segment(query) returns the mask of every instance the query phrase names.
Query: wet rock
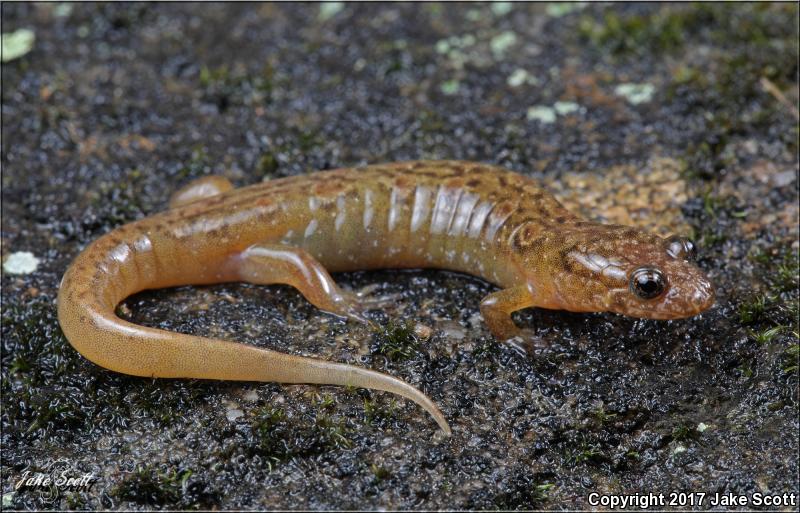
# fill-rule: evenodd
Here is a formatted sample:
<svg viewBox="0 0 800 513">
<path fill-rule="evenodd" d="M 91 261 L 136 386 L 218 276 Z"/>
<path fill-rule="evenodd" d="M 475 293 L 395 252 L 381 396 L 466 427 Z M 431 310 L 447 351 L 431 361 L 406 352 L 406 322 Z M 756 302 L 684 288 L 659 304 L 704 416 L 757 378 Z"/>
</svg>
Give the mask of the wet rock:
<svg viewBox="0 0 800 513">
<path fill-rule="evenodd" d="M 98 4 L 2 3 L 3 31 L 33 30 L 36 41 L 27 53 L 3 64 L 2 247 L 4 265 L 16 251 L 31 251 L 39 264 L 26 273 L 2 275 L 3 509 L 54 508 L 37 493 L 13 490 L 22 472 L 58 457 L 99 478 L 93 489 L 63 495 L 55 505 L 64 509 L 586 509 L 588 493 L 685 490 L 784 493 L 798 490 L 797 316 L 798 290 L 797 126 L 789 105 L 798 103 L 796 4 L 364 4 L 308 4 Z M 107 230 L 164 209 L 172 191 L 192 179 L 219 173 L 242 185 L 319 169 L 418 158 L 459 158 L 499 164 L 540 179 L 571 210 L 591 218 L 692 236 L 718 293 L 715 308 L 694 319 L 662 322 L 534 309 L 516 313 L 515 320 L 547 342 L 547 349 L 528 356 L 492 339 L 477 306 L 494 287 L 476 278 L 432 270 L 357 272 L 335 276 L 345 287 L 393 297 L 391 305 L 368 312 L 376 331 L 320 313 L 291 287 L 235 284 L 145 291 L 123 302 L 117 314 L 138 325 L 225 339 L 372 368 L 417 385 L 439 405 L 454 429 L 447 439 L 415 404 L 389 394 L 341 387 L 153 379 L 119 375 L 85 361 L 61 335 L 54 308 L 59 281 L 71 259 Z"/>
</svg>

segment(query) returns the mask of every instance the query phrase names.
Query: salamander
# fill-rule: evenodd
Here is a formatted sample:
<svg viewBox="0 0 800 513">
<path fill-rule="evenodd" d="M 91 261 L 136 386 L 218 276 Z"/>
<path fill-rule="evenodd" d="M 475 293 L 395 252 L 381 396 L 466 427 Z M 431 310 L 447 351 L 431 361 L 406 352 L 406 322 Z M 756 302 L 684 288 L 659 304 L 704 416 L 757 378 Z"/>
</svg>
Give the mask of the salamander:
<svg viewBox="0 0 800 513">
<path fill-rule="evenodd" d="M 168 210 L 119 227 L 91 243 L 76 257 L 62 278 L 57 301 L 59 323 L 71 345 L 87 359 L 107 369 L 136 376 L 343 385 L 388 391 L 411 399 L 431 414 L 445 434 L 451 431 L 441 411 L 425 394 L 398 378 L 357 366 L 282 353 L 244 344 L 138 326 L 116 316 L 115 307 L 127 296 L 146 289 L 240 281 L 255 284 L 287 284 L 296 288 L 311 304 L 328 313 L 366 323 L 367 300 L 338 286 L 329 273 L 384 268 L 438 268 L 476 275 L 500 288 L 481 301 L 480 311 L 491 334 L 502 341 L 531 335 L 514 324 L 511 313 L 529 307 L 585 312 L 613 312 L 639 318 L 672 319 L 694 316 L 714 304 L 714 288 L 694 261 L 696 248 L 687 238 L 664 238 L 633 227 L 597 223 L 574 216 L 531 178 L 497 167 L 463 161 L 415 161 L 332 170 L 271 180 L 236 190 L 222 177 L 203 177 L 174 194 Z"/>
</svg>

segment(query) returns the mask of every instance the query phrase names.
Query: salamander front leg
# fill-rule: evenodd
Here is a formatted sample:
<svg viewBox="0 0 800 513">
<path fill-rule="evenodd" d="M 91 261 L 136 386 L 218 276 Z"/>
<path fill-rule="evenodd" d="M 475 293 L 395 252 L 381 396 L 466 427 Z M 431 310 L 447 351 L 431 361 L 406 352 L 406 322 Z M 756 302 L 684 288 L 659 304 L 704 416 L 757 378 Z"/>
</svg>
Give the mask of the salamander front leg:
<svg viewBox="0 0 800 513">
<path fill-rule="evenodd" d="M 311 303 L 322 310 L 335 315 L 350 318 L 366 324 L 372 324 L 362 313 L 364 308 L 355 295 L 341 290 L 320 262 L 303 249 L 279 244 L 256 244 L 248 248 L 234 258 L 233 263 L 241 280 L 256 284 L 286 284 L 294 287 Z"/>
<path fill-rule="evenodd" d="M 488 295 L 481 301 L 480 310 L 483 317 L 490 330 L 497 339 L 504 341 L 521 334 L 522 330 L 513 322 L 511 315 L 514 311 L 533 306 L 532 296 L 526 285 L 501 290 Z"/>
<path fill-rule="evenodd" d="M 525 285 L 504 289 L 490 294 L 483 299 L 480 306 L 481 313 L 489 329 L 498 340 L 510 343 L 513 348 L 521 352 L 528 352 L 528 350 L 541 345 L 541 340 L 530 330 L 520 329 L 511 318 L 511 314 L 515 311 L 535 305 L 532 291 Z M 516 343 L 518 339 L 522 344 Z"/>
</svg>

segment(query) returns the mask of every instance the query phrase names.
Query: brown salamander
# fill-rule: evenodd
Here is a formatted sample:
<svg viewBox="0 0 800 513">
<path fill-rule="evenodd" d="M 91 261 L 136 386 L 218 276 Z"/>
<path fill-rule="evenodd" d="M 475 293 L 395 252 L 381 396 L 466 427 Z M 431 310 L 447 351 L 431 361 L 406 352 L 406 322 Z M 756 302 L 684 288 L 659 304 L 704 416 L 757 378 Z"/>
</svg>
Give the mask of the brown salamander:
<svg viewBox="0 0 800 513">
<path fill-rule="evenodd" d="M 612 312 L 640 318 L 671 319 L 693 316 L 713 305 L 713 287 L 693 261 L 694 245 L 679 237 L 663 238 L 632 227 L 600 224 L 575 217 L 530 178 L 497 167 L 461 161 L 419 161 L 328 171 L 279 179 L 235 190 L 225 178 L 210 177 L 197 180 L 174 195 L 169 210 L 120 227 L 94 241 L 77 257 L 63 277 L 58 296 L 58 318 L 68 340 L 84 357 L 108 369 L 137 376 L 349 385 L 387 391 L 407 397 L 428 411 L 447 434 L 451 430 L 437 406 L 420 391 L 395 377 L 355 366 L 291 355 L 238 343 L 147 328 L 127 322 L 114 315 L 117 304 L 128 296 L 142 290 L 183 285 L 243 281 L 256 284 L 286 284 L 296 287 L 312 304 L 329 313 L 363 321 L 363 299 L 338 287 L 328 273 L 379 268 L 440 268 L 476 275 L 500 287 L 484 299 L 479 307 L 489 329 L 501 341 L 525 335 L 510 318 L 513 311 L 533 307 L 585 312 Z"/>
</svg>

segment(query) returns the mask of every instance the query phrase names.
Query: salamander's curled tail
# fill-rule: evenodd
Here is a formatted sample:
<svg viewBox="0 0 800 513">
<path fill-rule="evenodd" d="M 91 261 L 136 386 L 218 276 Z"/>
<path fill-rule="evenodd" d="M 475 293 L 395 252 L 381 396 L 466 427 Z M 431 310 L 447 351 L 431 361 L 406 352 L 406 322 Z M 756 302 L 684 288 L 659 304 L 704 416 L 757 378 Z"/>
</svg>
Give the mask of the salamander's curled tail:
<svg viewBox="0 0 800 513">
<path fill-rule="evenodd" d="M 319 366 L 323 371 L 324 376 L 319 383 L 328 384 L 334 384 L 387 391 L 407 398 L 417 403 L 431 415 L 445 434 L 450 436 L 451 430 L 444 416 L 434 402 L 418 389 L 401 380 L 385 374 L 367 369 L 339 363 L 320 361 L 315 359 L 289 356 L 299 360 L 295 365 L 302 366 L 309 365 L 313 367 Z M 312 371 L 308 368 L 304 374 L 311 375 Z M 265 381 L 273 381 L 272 378 Z"/>
<path fill-rule="evenodd" d="M 127 249 L 137 243 L 122 242 L 113 235 L 99 239 L 76 259 L 62 280 L 58 298 L 58 317 L 65 335 L 73 347 L 88 359 L 101 366 L 122 373 L 147 377 L 207 379 L 340 385 L 374 389 L 390 392 L 411 399 L 432 415 L 442 430 L 449 435 L 451 431 L 442 413 L 432 401 L 419 390 L 399 379 L 374 371 L 349 365 L 287 354 L 239 343 L 166 331 L 135 325 L 117 317 L 114 311 L 118 302 L 131 294 L 153 286 L 144 279 L 148 265 L 147 258 Z"/>
</svg>

